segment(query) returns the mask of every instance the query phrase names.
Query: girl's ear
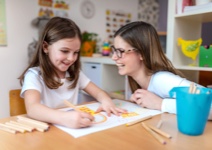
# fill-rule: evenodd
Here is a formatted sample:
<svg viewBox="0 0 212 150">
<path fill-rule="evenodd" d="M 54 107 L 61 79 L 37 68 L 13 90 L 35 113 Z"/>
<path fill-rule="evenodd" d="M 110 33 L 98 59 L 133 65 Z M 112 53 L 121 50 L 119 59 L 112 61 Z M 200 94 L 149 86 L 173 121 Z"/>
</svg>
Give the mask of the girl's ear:
<svg viewBox="0 0 212 150">
<path fill-rule="evenodd" d="M 42 49 L 43 48 L 44 53 L 48 54 L 48 44 L 45 40 L 43 43 Z"/>
</svg>

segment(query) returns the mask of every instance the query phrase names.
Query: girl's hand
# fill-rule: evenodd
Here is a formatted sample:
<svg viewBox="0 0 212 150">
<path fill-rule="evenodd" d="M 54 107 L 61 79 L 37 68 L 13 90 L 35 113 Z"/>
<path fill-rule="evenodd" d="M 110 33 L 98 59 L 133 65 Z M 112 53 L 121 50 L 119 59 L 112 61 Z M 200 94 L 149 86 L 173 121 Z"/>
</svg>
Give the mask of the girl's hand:
<svg viewBox="0 0 212 150">
<path fill-rule="evenodd" d="M 69 112 L 64 112 L 62 116 L 61 123 L 62 124 L 67 127 L 74 128 L 82 128 L 87 127 L 92 125 L 92 120 L 93 122 L 94 118 L 93 116 L 89 114 L 84 112 L 74 111 L 67 111 Z"/>
<path fill-rule="evenodd" d="M 100 106 L 96 111 L 96 113 L 98 113 L 102 111 L 105 111 L 109 117 L 111 114 L 112 113 L 118 116 L 123 113 L 127 113 L 127 110 L 120 108 L 116 107 L 114 103 L 111 101 L 109 102 L 108 100 L 107 102 L 103 102 Z"/>
<path fill-rule="evenodd" d="M 148 108 L 151 109 L 161 110 L 162 100 L 163 99 L 153 93 L 143 89 L 139 89 L 135 91 L 131 96 L 130 100 L 136 103 L 142 107 Z"/>
</svg>

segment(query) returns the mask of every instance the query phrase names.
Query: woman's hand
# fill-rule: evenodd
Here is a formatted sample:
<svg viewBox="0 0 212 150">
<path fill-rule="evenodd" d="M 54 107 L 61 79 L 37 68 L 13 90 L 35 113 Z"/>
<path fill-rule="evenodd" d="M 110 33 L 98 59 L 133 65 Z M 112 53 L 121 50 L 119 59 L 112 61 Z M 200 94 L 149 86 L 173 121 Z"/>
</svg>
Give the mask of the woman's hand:
<svg viewBox="0 0 212 150">
<path fill-rule="evenodd" d="M 162 100 L 163 102 L 162 98 L 161 98 L 153 93 L 143 89 L 139 89 L 135 91 L 131 96 L 130 100 L 136 103 L 142 107 L 143 107 L 151 109 L 161 110 Z"/>
<path fill-rule="evenodd" d="M 123 113 L 127 113 L 127 110 L 120 108 L 116 107 L 114 103 L 111 101 L 103 101 L 99 108 L 96 110 L 96 113 L 103 111 L 105 111 L 109 117 L 111 114 L 112 113 L 118 116 Z"/>
<path fill-rule="evenodd" d="M 82 128 L 86 127 L 91 126 L 94 119 L 94 117 L 93 116 L 89 114 L 84 112 L 74 111 L 67 111 L 69 112 L 64 112 L 62 116 L 61 123 L 62 124 L 67 127 L 72 128 Z"/>
</svg>

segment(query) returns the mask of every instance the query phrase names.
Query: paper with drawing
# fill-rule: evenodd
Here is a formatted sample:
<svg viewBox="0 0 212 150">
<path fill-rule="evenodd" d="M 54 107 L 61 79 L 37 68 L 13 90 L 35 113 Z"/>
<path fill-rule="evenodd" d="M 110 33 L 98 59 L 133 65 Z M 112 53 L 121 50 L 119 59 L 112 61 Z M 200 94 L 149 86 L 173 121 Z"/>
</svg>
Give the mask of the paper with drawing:
<svg viewBox="0 0 212 150">
<path fill-rule="evenodd" d="M 96 114 L 94 113 L 97 108 L 99 107 L 100 103 L 95 103 L 84 105 L 79 106 L 78 108 L 83 111 L 93 114 L 95 118 L 95 120 L 94 124 L 90 127 L 87 128 L 73 129 L 57 125 L 55 125 L 55 126 L 68 133 L 74 137 L 76 138 L 82 136 L 92 133 L 100 131 L 114 127 L 133 121 L 143 118 L 150 115 L 154 116 L 155 115 L 163 113 L 157 110 L 153 110 L 142 108 L 139 106 L 133 103 L 116 99 L 113 100 L 117 107 L 120 107 L 125 109 L 129 111 L 128 112 L 127 114 L 123 114 L 120 116 L 111 115 L 109 118 L 105 112 L 103 112 Z"/>
</svg>

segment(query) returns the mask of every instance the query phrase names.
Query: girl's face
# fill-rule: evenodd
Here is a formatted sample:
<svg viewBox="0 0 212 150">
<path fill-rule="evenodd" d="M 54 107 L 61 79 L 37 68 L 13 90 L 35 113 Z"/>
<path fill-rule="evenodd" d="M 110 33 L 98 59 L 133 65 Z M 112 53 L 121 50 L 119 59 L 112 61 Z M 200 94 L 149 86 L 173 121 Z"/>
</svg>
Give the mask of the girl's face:
<svg viewBox="0 0 212 150">
<path fill-rule="evenodd" d="M 116 52 L 113 53 L 112 58 L 116 63 L 117 67 L 118 65 L 119 74 L 121 75 L 125 75 L 132 76 L 137 73 L 140 69 L 142 63 L 141 59 L 142 60 L 141 56 L 136 52 L 135 51 L 133 47 L 126 42 L 119 36 L 116 36 L 114 40 L 114 46 L 116 50 L 120 50 L 124 53 L 122 53 L 122 57 L 120 59 L 117 55 Z M 124 51 L 126 52 L 123 52 Z"/>
<path fill-rule="evenodd" d="M 44 42 L 43 46 L 44 52 L 48 55 L 51 62 L 55 67 L 57 72 L 61 79 L 65 77 L 65 74 L 68 69 L 77 59 L 80 51 L 80 47 L 81 43 L 79 39 L 77 38 L 68 38 L 66 39 L 62 39 L 56 42 L 51 45 L 48 45 L 48 44 Z"/>
</svg>

